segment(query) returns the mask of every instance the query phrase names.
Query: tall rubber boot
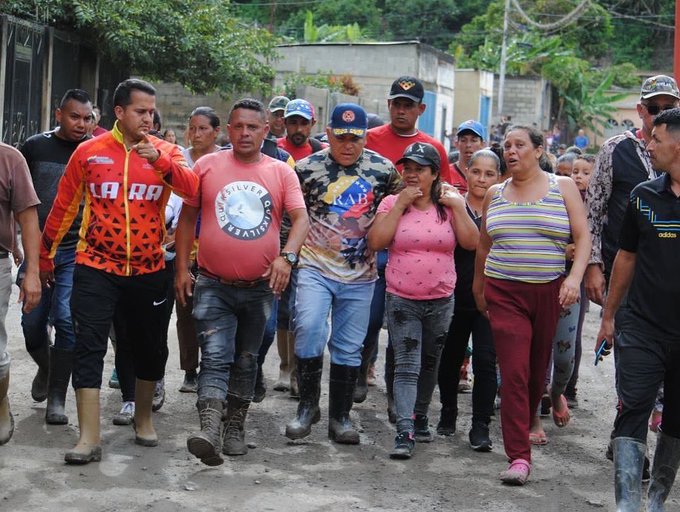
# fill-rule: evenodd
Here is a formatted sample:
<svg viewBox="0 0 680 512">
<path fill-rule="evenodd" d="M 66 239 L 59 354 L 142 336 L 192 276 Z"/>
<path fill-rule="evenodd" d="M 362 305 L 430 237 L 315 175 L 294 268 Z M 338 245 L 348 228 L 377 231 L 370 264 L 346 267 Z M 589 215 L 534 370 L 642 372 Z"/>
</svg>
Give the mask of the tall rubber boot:
<svg viewBox="0 0 680 512">
<path fill-rule="evenodd" d="M 86 464 L 92 462 L 100 462 L 102 454 L 100 443 L 100 388 L 80 388 L 75 391 L 80 432 L 80 436 L 78 442 L 74 448 L 65 454 L 65 462 L 71 464 Z"/>
<path fill-rule="evenodd" d="M 227 400 L 227 408 L 225 416 L 223 418 L 222 430 L 223 434 L 223 444 L 222 453 L 226 455 L 233 456 L 244 455 L 248 453 L 248 447 L 245 441 L 245 433 L 244 426 L 250 402 L 234 395 L 228 395 Z"/>
<path fill-rule="evenodd" d="M 341 444 L 359 444 L 360 440 L 358 432 L 353 429 L 349 415 L 353 402 L 354 391 L 357 378 L 359 371 L 359 367 L 353 367 L 335 364 L 331 364 L 329 394 L 329 427 L 328 434 L 330 439 Z"/>
<path fill-rule="evenodd" d="M 68 418 L 65 413 L 65 403 L 68 387 L 71 379 L 71 375 L 73 360 L 73 352 L 52 347 L 50 350 L 49 367 L 48 393 L 46 414 L 45 419 L 47 424 L 56 425 L 64 425 L 68 424 Z"/>
<path fill-rule="evenodd" d="M 279 373 L 278 379 L 273 388 L 276 391 L 288 391 L 290 386 L 290 359 L 292 358 L 293 354 L 289 352 L 290 347 L 288 341 L 289 335 L 289 331 L 285 329 L 277 329 L 276 336 L 278 353 L 280 358 Z"/>
<path fill-rule="evenodd" d="M 6 376 L 0 380 L 0 445 L 6 444 L 11 438 L 14 432 L 14 419 L 10 409 L 8 394 L 8 391 L 10 379 L 10 374 L 8 369 Z"/>
<path fill-rule="evenodd" d="M 156 381 L 148 381 L 137 378 L 135 384 L 135 408 L 134 419 L 135 443 L 141 446 L 154 447 L 158 445 L 158 438 L 153 425 L 152 414 L 153 399 L 156 386 Z"/>
<path fill-rule="evenodd" d="M 664 512 L 665 508 L 664 505 L 674 482 L 678 468 L 680 465 L 680 439 L 661 433 L 658 438 L 652 469 L 651 480 L 648 491 L 647 512 Z"/>
<path fill-rule="evenodd" d="M 646 445 L 633 438 L 617 437 L 613 441 L 615 476 L 615 496 L 617 508 L 617 512 L 639 512 L 641 507 L 641 496 L 642 474 L 646 449 Z"/>
<path fill-rule="evenodd" d="M 38 370 L 32 382 L 31 393 L 33 399 L 37 402 L 42 402 L 47 399 L 48 387 L 49 363 L 49 350 L 47 345 L 28 352 L 29 354 L 38 366 Z"/>
<path fill-rule="evenodd" d="M 209 466 L 215 466 L 223 464 L 223 459 L 221 455 L 222 448 L 221 425 L 224 408 L 224 403 L 222 400 L 213 398 L 199 398 L 196 405 L 199 415 L 201 431 L 193 434 L 187 440 L 188 451 L 201 460 L 201 462 Z"/>
<path fill-rule="evenodd" d="M 296 418 L 286 425 L 286 437 L 293 440 L 303 438 L 311 433 L 311 426 L 320 420 L 320 413 L 319 406 L 321 379 L 323 363 L 323 356 L 312 358 L 297 358 L 297 367 L 300 399 L 297 411 Z"/>
</svg>

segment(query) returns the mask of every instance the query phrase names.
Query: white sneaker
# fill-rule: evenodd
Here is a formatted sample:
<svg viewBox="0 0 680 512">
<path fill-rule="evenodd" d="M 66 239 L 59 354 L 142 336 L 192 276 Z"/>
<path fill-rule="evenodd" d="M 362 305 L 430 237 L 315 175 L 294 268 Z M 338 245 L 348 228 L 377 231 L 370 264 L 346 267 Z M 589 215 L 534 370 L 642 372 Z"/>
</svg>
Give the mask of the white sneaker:
<svg viewBox="0 0 680 512">
<path fill-rule="evenodd" d="M 113 418 L 113 424 L 121 426 L 131 425 L 133 421 L 135 412 L 135 402 L 131 401 L 125 401 L 119 413 L 115 414 Z"/>
</svg>

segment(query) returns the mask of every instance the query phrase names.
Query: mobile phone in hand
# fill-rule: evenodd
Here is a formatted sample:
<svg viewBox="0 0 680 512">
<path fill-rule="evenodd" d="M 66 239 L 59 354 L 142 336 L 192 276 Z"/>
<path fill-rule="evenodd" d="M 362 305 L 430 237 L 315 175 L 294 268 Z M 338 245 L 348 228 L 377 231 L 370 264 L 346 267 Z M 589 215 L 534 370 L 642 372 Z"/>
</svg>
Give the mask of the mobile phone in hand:
<svg viewBox="0 0 680 512">
<path fill-rule="evenodd" d="M 603 338 L 599 347 L 596 352 L 595 357 L 594 365 L 597 366 L 601 358 L 609 354 L 608 350 L 606 338 Z"/>
</svg>

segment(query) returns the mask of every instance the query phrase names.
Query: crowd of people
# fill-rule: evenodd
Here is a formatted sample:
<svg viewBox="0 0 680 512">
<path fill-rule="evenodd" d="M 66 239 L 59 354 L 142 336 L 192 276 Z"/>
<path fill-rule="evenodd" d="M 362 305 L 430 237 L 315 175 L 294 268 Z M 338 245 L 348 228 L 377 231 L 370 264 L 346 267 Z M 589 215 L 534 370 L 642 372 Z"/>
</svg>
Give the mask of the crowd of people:
<svg viewBox="0 0 680 512">
<path fill-rule="evenodd" d="M 388 332 L 384 371 L 389 420 L 397 426 L 391 458 L 409 459 L 418 442 L 433 442 L 428 409 L 437 386 L 442 406 L 435 432 L 450 436 L 457 430 L 459 375 L 471 350 L 473 367 L 471 449 L 486 453 L 494 448 L 488 429 L 498 402 L 503 443 L 510 466 L 499 476 L 506 485 L 525 485 L 532 470 L 531 447 L 548 442 L 540 420 L 546 411 L 558 427 L 566 427 L 576 406 L 583 319 L 590 299 L 604 308 L 597 350 L 616 350 L 618 412 L 610 442 L 618 510 L 640 510 L 649 414 L 657 410 L 654 429 L 661 432 L 651 471 L 648 510 L 662 510 L 680 462 L 680 428 L 674 371 L 680 330 L 674 310 L 680 288 L 672 270 L 677 239 L 680 189 L 680 94 L 674 79 L 661 75 L 644 80 L 638 110 L 643 128 L 607 140 L 596 158 L 583 152 L 590 145 L 584 134 L 558 157 L 548 156 L 549 141 L 533 127 L 506 123 L 501 136 L 487 137 L 485 127 L 474 118 L 459 125 L 454 138 L 459 160 L 450 162 L 443 144 L 416 128 L 425 108 L 423 83 L 407 75 L 394 80 L 387 96 L 389 120 L 386 124 L 353 102 L 336 105 L 322 134 L 311 136 L 317 119 L 311 102 L 275 96 L 268 105 L 247 97 L 234 103 L 227 117 L 228 146 L 220 145 L 221 119 L 211 107 L 200 106 L 189 114 L 185 149 L 179 146 L 174 130 L 161 131 L 153 85 L 134 78 L 120 83 L 113 96 L 115 123 L 111 132 L 98 127 L 99 114 L 84 90 L 67 90 L 56 112 L 57 129 L 30 137 L 19 150 L 0 145 L 1 224 L 0 445 L 10 441 L 14 425 L 7 396 L 10 363 L 5 326 L 13 260 L 21 264 L 18 274 L 25 348 L 39 367 L 30 389 L 34 401 L 47 401 L 46 423 L 68 424 L 65 408 L 69 382 L 75 390 L 80 436 L 64 461 L 79 465 L 101 460 L 100 399 L 104 356 L 110 339 L 115 342 L 115 373 L 108 383 L 121 387 L 123 406 L 113 423 L 133 425 L 136 444 L 153 448 L 159 442 L 151 412 L 163 406 L 169 323 L 175 311 L 184 392 L 196 393 L 199 428 L 186 439 L 189 452 L 210 467 L 247 452 L 245 424 L 249 407 L 268 393 L 261 367 L 275 338 L 281 371 L 274 388 L 300 400 L 296 414 L 285 427 L 286 438 L 307 438 L 320 420 L 321 380 L 326 349 L 330 355 L 328 438 L 339 444 L 359 444 L 360 437 L 349 416 L 354 403 L 363 403 L 375 376 L 379 332 L 385 320 Z M 17 244 L 14 223 L 20 224 L 23 252 Z"/>
</svg>

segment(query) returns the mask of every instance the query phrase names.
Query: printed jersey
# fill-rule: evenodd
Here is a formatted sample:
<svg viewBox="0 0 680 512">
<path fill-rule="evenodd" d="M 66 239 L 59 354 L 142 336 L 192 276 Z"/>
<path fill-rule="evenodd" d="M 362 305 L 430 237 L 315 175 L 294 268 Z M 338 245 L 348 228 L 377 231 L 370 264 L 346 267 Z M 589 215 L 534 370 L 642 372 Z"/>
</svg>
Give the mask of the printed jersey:
<svg viewBox="0 0 680 512">
<path fill-rule="evenodd" d="M 59 184 L 57 195 L 43 231 L 40 264 L 41 270 L 49 271 L 53 269 L 53 258 L 57 248 L 77 215 L 79 206 L 84 198 L 83 216 L 76 252 L 76 263 L 124 276 L 144 274 L 158 271 L 164 268 L 164 252 L 162 245 L 165 235 L 165 206 L 172 189 L 181 196 L 193 196 L 197 190 L 198 178 L 188 166 L 177 146 L 152 136 L 147 137 L 160 153 L 160 157 L 152 164 L 124 145 L 122 133 L 116 123 L 112 131 L 83 143 L 76 149 Z"/>
<path fill-rule="evenodd" d="M 260 279 L 273 261 L 280 254 L 279 233 L 283 212 L 306 208 L 295 172 L 285 163 L 264 155 L 256 163 L 243 163 L 235 158 L 232 150 L 224 150 L 201 157 L 193 167 L 200 181 L 197 196 L 185 199 L 186 205 L 201 209 L 201 225 L 199 237 L 198 265 L 209 273 L 226 280 L 254 281 Z"/>
<path fill-rule="evenodd" d="M 59 182 L 64 173 L 65 168 L 76 147 L 87 139 L 79 141 L 70 141 L 59 138 L 54 131 L 48 131 L 33 136 L 27 139 L 20 149 L 28 164 L 35 189 L 41 202 L 37 209 L 40 231 L 44 229 L 45 221 L 49 213 L 55 198 Z M 64 235 L 60 247 L 75 249 L 78 239 L 78 234 L 82 217 L 82 208 L 73 222 L 69 231 Z"/>
<path fill-rule="evenodd" d="M 330 149 L 325 149 L 297 163 L 296 168 L 310 219 L 310 231 L 300 253 L 300 267 L 315 269 L 330 279 L 341 282 L 371 282 L 377 278 L 374 253 L 368 249 L 366 236 L 375 216 L 379 204 L 383 197 L 395 193 L 400 183 L 400 177 L 390 161 L 370 150 L 364 150 L 355 163 L 348 167 L 341 166 L 330 156 Z"/>
<path fill-rule="evenodd" d="M 395 165 L 400 175 L 404 166 L 395 164 L 403 155 L 405 149 L 411 144 L 417 142 L 424 142 L 433 145 L 439 153 L 441 162 L 441 178 L 448 183 L 453 183 L 451 172 L 448 163 L 448 156 L 444 147 L 440 142 L 425 133 L 417 130 L 415 134 L 408 136 L 397 135 L 391 128 L 390 123 L 368 130 L 366 141 L 366 148 L 376 152 L 388 159 Z"/>
</svg>

